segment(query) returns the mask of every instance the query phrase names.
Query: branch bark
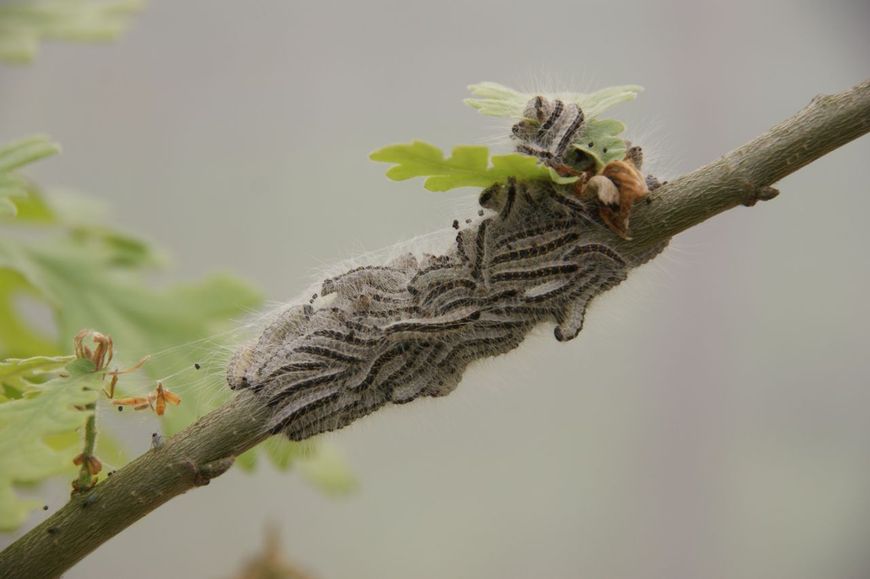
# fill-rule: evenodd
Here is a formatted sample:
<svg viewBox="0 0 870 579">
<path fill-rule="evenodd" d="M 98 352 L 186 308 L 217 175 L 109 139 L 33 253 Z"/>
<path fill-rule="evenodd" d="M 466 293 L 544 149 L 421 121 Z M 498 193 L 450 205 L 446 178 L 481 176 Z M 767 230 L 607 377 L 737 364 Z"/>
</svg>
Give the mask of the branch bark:
<svg viewBox="0 0 870 579">
<path fill-rule="evenodd" d="M 202 486 L 228 469 L 236 456 L 266 439 L 261 429 L 269 413 L 256 399 L 244 393 L 161 445 L 142 455 L 88 493 L 76 496 L 64 507 L 0 553 L 0 577 L 49 577 L 58 576 L 107 540 L 170 499 L 197 486 Z M 624 254 L 641 255 L 663 241 L 730 208 L 772 198 L 778 193 L 771 185 L 827 153 L 870 131 L 870 81 L 866 81 L 835 95 L 817 96 L 807 107 L 759 137 L 719 159 L 656 190 L 648 197 L 649 202 L 637 207 L 632 217 L 633 241 L 617 241 L 613 247 Z"/>
<path fill-rule="evenodd" d="M 631 216 L 633 241 L 619 243 L 614 249 L 628 253 L 641 251 L 729 209 L 741 205 L 749 206 L 776 196 L 779 192 L 772 188 L 773 184 L 822 156 L 870 131 L 870 79 L 835 95 L 818 95 L 801 111 L 775 126 L 760 136 L 720 158 L 655 190 L 648 198 L 649 203 L 638 206 Z"/>
</svg>

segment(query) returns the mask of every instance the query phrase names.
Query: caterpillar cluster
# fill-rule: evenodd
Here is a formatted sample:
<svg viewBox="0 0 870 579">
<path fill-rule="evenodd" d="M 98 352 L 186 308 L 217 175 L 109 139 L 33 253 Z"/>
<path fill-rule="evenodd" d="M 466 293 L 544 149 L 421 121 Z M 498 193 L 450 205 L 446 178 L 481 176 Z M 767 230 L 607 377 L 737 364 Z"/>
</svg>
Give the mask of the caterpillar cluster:
<svg viewBox="0 0 870 579">
<path fill-rule="evenodd" d="M 516 151 L 534 156 L 563 176 L 578 177 L 574 187 L 576 196 L 596 199 L 599 203 L 598 213 L 601 220 L 615 233 L 625 239 L 631 239 L 629 232 L 629 218 L 633 202 L 646 196 L 648 192 L 659 186 L 657 179 L 650 175 L 645 177 L 641 172 L 643 157 L 641 148 L 628 145 L 625 158 L 611 161 L 598 172 L 595 160 L 579 149 L 569 147 L 583 137 L 585 126 L 585 115 L 579 105 L 557 99 L 551 100 L 543 96 L 536 96 L 529 100 L 523 112 L 523 118 L 512 126 L 512 138 L 517 142 Z"/>
<path fill-rule="evenodd" d="M 554 334 L 558 341 L 572 340 L 580 332 L 588 305 L 594 297 L 624 280 L 629 270 L 656 255 L 663 245 L 641 256 L 624 257 L 607 245 L 612 236 L 595 212 L 599 202 L 578 199 L 571 190 L 548 183 L 509 183 L 483 190 L 479 203 L 487 210 L 480 219 L 459 230 L 451 247 L 443 255 L 404 255 L 386 264 L 360 267 L 322 282 L 317 302 L 288 308 L 264 330 L 259 339 L 237 351 L 228 367 L 228 386 L 252 391 L 272 409 L 268 430 L 298 440 L 342 427 L 388 404 L 403 404 L 423 396 L 446 396 L 457 386 L 467 366 L 475 360 L 505 353 L 517 347 L 531 329 L 542 322 L 556 322 Z"/>
</svg>

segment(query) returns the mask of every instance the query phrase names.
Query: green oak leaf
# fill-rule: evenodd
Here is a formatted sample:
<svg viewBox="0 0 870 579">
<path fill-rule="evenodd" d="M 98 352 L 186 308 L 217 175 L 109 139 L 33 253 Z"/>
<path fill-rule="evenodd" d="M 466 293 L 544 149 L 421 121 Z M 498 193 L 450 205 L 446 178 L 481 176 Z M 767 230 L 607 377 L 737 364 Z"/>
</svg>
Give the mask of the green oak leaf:
<svg viewBox="0 0 870 579">
<path fill-rule="evenodd" d="M 66 436 L 81 427 L 90 411 L 81 409 L 96 401 L 102 388 L 102 373 L 95 373 L 93 365 L 89 360 L 75 359 L 59 370 L 57 358 L 43 357 L 39 359 L 7 361 L 0 367 L 8 373 L 18 371 L 19 378 L 28 382 L 31 388 L 20 398 L 0 403 L 0 530 L 7 531 L 17 528 L 26 518 L 30 511 L 41 505 L 41 501 L 21 498 L 16 492 L 15 485 L 34 483 L 72 468 L 72 459 L 80 450 L 79 436 L 72 437 Z M 41 383 L 37 381 L 51 375 L 50 379 Z M 63 438 L 70 444 L 57 444 Z"/>
<path fill-rule="evenodd" d="M 35 356 L 27 359 L 11 358 L 0 360 L 0 386 L 2 386 L 2 393 L 8 398 L 19 398 L 23 395 L 38 388 L 41 381 L 72 361 L 73 356 Z"/>
<path fill-rule="evenodd" d="M 467 87 L 476 98 L 467 98 L 463 102 L 485 115 L 492 116 L 522 119 L 526 105 L 530 99 L 534 98 L 535 94 L 523 93 L 494 82 L 484 82 Z M 644 89 L 639 85 L 621 85 L 602 89 L 592 93 L 579 93 L 565 92 L 548 94 L 543 92 L 543 96 L 577 104 L 583 111 L 587 120 L 594 118 L 613 106 L 622 102 L 632 100 Z"/>
<path fill-rule="evenodd" d="M 446 158 L 439 147 L 417 140 L 411 143 L 388 146 L 371 153 L 370 160 L 396 164 L 386 172 L 387 177 L 393 180 L 404 180 L 416 177 L 427 177 L 423 187 L 431 191 L 444 191 L 461 187 L 487 187 L 495 183 L 506 181 L 509 176 L 521 180 L 545 180 L 550 178 L 548 169 L 540 164 L 535 157 L 516 153 L 492 156 L 490 163 L 488 147 L 466 145 L 454 147 L 450 157 Z"/>
<path fill-rule="evenodd" d="M 595 159 L 598 170 L 608 163 L 614 160 L 619 160 L 625 158 L 626 148 L 625 141 L 618 136 L 624 131 L 625 125 L 619 121 L 611 119 L 592 119 L 586 125 L 581 140 L 572 146 L 576 149 L 582 151 Z"/>
<path fill-rule="evenodd" d="M 140 271 L 128 267 L 132 258 L 127 244 L 86 244 L 86 250 L 74 239 L 61 238 L 40 244 L 0 240 L 0 268 L 17 272 L 48 306 L 54 310 L 60 336 L 73 336 L 80 328 L 96 328 L 113 338 L 127 365 L 150 353 L 154 358 L 145 367 L 156 379 L 185 370 L 176 380 L 165 381 L 167 386 L 183 398 L 182 405 L 167 412 L 165 416 L 167 434 L 174 433 L 213 408 L 224 398 L 229 398 L 229 390 L 218 383 L 209 388 L 200 384 L 202 375 L 217 375 L 215 363 L 206 362 L 219 347 L 217 339 L 200 341 L 227 329 L 232 318 L 241 317 L 262 303 L 260 294 L 245 284 L 227 275 L 216 275 L 198 283 L 177 285 L 166 289 L 152 289 L 145 283 Z M 207 366 L 199 377 L 193 369 L 196 362 Z"/>
</svg>

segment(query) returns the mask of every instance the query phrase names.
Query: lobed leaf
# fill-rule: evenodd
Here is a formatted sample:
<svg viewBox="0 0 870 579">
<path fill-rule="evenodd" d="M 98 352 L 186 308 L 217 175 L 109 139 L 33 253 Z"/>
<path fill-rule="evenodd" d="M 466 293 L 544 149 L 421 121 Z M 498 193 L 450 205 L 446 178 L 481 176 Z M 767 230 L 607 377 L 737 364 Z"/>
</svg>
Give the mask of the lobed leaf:
<svg viewBox="0 0 870 579">
<path fill-rule="evenodd" d="M 611 161 L 623 159 L 626 152 L 625 141 L 619 136 L 625 129 L 624 124 L 619 121 L 611 119 L 593 119 L 587 123 L 581 140 L 573 145 L 574 148 L 584 152 L 595 159 L 598 170 Z"/>
<path fill-rule="evenodd" d="M 489 82 L 482 82 L 468 87 L 476 98 L 466 98 L 463 102 L 485 115 L 518 119 L 523 117 L 523 113 L 528 101 L 537 95 L 521 93 L 497 83 Z M 619 103 L 634 99 L 644 89 L 638 85 L 621 85 L 602 89 L 592 93 L 578 93 L 566 92 L 547 94 L 542 95 L 551 98 L 558 98 L 566 102 L 576 103 L 583 111 L 587 119 L 595 118 L 606 110 Z"/>
<path fill-rule="evenodd" d="M 72 459 L 79 452 L 78 437 L 64 437 L 68 444 L 58 444 L 59 440 L 82 425 L 89 411 L 81 409 L 97 400 L 102 386 L 102 374 L 94 372 L 93 364 L 86 360 L 77 359 L 67 363 L 60 372 L 57 358 L 41 357 L 27 360 L 6 361 L 0 367 L 5 376 L 14 376 L 28 383 L 28 389 L 22 397 L 0 404 L 0 530 L 12 530 L 21 524 L 31 510 L 41 505 L 41 501 L 21 498 L 15 491 L 16 484 L 37 482 L 68 469 L 72 466 Z M 38 380 L 50 374 L 51 378 L 39 385 Z"/>
<path fill-rule="evenodd" d="M 47 377 L 51 376 L 58 370 L 73 360 L 73 356 L 35 356 L 27 359 L 10 358 L 0 361 L 0 386 L 2 386 L 2 393 L 8 398 L 20 398 L 28 392 L 38 389 L 38 385 Z"/>
<path fill-rule="evenodd" d="M 461 187 L 487 187 L 498 182 L 503 182 L 512 177 L 522 180 L 549 180 L 549 173 L 546 167 L 539 164 L 536 158 L 518 153 L 492 156 L 490 165 L 488 148 L 484 146 L 458 146 L 453 149 L 450 158 L 445 158 L 441 149 L 428 143 L 418 140 L 411 143 L 387 146 L 372 153 L 369 158 L 375 161 L 396 164 L 386 172 L 388 178 L 395 180 L 404 180 L 416 177 L 427 177 L 424 186 L 431 191 L 444 191 Z"/>
<path fill-rule="evenodd" d="M 477 98 L 467 98 L 463 100 L 464 103 L 485 115 L 492 116 L 514 118 L 521 118 L 526 105 L 534 95 L 525 94 L 497 83 L 486 81 L 481 83 L 470 85 L 466 88 Z"/>
</svg>

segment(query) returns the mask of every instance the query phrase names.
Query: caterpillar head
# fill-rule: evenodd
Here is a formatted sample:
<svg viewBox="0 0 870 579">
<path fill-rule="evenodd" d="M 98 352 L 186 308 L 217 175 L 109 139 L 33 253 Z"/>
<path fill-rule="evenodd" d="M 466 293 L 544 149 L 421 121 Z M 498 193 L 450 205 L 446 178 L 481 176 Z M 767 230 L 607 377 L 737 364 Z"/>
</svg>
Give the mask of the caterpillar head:
<svg viewBox="0 0 870 579">
<path fill-rule="evenodd" d="M 232 390 L 258 387 L 273 369 L 275 361 L 280 359 L 281 352 L 287 348 L 287 341 L 300 334 L 304 326 L 308 323 L 313 309 L 309 304 L 290 307 L 284 310 L 265 328 L 257 340 L 239 347 L 233 355 L 227 367 L 227 383 Z"/>
</svg>

